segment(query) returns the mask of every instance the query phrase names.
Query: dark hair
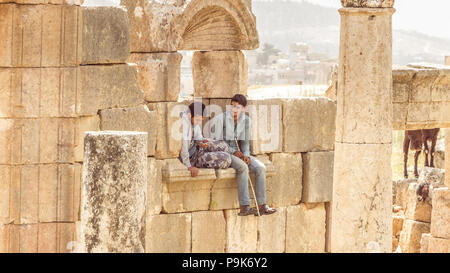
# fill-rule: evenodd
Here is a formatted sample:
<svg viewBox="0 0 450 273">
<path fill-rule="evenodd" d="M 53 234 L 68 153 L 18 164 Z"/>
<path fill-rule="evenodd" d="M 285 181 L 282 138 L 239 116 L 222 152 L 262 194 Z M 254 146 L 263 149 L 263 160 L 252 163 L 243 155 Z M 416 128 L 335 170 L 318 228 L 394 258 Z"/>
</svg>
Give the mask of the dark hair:
<svg viewBox="0 0 450 273">
<path fill-rule="evenodd" d="M 231 102 L 236 102 L 238 103 L 244 107 L 248 106 L 247 105 L 247 100 L 245 96 L 241 94 L 236 94 L 236 96 L 235 94 L 231 100 Z"/>
<path fill-rule="evenodd" d="M 198 102 L 194 102 L 189 105 L 189 109 L 192 117 L 200 115 L 201 117 L 204 114 L 205 106 L 203 103 Z"/>
</svg>

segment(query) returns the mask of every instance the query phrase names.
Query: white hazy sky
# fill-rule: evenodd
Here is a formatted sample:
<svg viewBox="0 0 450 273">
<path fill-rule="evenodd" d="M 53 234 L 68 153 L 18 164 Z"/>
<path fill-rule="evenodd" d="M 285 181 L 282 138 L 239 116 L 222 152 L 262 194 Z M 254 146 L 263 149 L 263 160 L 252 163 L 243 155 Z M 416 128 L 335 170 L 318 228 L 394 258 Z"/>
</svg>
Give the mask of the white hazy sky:
<svg viewBox="0 0 450 273">
<path fill-rule="evenodd" d="M 394 6 L 397 10 L 393 17 L 393 29 L 412 30 L 442 38 L 450 39 L 450 0 L 395 0 L 395 4 Z M 292 0 L 295 1 L 306 1 L 324 6 L 339 8 L 341 7 L 340 0 Z M 85 5 L 105 5 L 118 4 L 121 0 L 85 0 Z M 285 0 L 271 0 L 274 1 L 287 1 Z"/>
<path fill-rule="evenodd" d="M 396 0 L 394 5 L 396 12 L 393 16 L 393 29 L 412 30 L 438 37 L 450 39 L 450 0 Z M 304 0 L 306 1 L 324 6 L 339 8 L 341 7 L 340 0 Z M 277 1 L 285 1 L 283 0 L 274 0 Z"/>
</svg>

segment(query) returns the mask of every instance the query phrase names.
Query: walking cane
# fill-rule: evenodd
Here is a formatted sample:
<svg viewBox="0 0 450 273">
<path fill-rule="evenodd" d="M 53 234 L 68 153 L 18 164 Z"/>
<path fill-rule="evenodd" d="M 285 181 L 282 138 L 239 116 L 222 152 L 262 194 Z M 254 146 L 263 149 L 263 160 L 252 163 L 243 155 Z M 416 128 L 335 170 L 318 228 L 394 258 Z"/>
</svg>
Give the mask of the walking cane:
<svg viewBox="0 0 450 273">
<path fill-rule="evenodd" d="M 257 210 L 257 211 L 258 216 L 262 216 L 260 214 L 259 207 L 256 197 L 255 192 L 254 190 L 252 181 L 250 177 L 250 173 L 248 177 L 251 188 L 255 202 Z M 241 152 L 236 136 L 235 138 L 235 143 L 239 152 Z"/>
</svg>

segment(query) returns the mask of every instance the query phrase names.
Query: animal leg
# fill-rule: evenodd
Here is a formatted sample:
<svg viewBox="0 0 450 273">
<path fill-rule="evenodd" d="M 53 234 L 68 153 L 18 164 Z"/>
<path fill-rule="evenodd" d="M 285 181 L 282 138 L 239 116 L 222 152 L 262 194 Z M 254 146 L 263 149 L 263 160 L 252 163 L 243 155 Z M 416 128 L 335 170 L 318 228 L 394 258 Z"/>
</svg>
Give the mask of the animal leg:
<svg viewBox="0 0 450 273">
<path fill-rule="evenodd" d="M 429 155 L 428 139 L 426 137 L 423 142 L 424 142 L 424 150 L 425 156 L 424 154 L 425 158 L 425 167 L 429 167 L 428 155 Z"/>
<path fill-rule="evenodd" d="M 406 130 L 405 133 L 404 141 L 403 145 L 404 161 L 404 177 L 407 178 L 408 178 L 407 164 L 408 160 L 408 153 L 409 149 L 410 141 L 409 137 L 406 134 Z"/>
<path fill-rule="evenodd" d="M 435 167 L 434 164 L 434 158 L 435 148 L 437 140 L 437 138 L 433 138 L 431 147 L 430 156 L 430 165 L 433 169 Z"/>
<path fill-rule="evenodd" d="M 417 150 L 419 151 L 416 151 L 414 158 L 415 162 L 414 163 L 414 173 L 416 178 L 420 177 L 419 176 L 417 168 L 418 163 L 418 159 L 421 152 L 421 150 Z"/>
</svg>

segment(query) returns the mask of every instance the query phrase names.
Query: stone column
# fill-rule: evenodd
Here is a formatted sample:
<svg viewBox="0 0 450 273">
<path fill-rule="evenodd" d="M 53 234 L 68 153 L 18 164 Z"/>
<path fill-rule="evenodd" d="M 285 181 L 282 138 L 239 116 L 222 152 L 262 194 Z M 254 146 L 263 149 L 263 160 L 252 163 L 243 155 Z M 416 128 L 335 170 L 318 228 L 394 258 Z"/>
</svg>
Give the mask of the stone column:
<svg viewBox="0 0 450 273">
<path fill-rule="evenodd" d="M 445 56 L 445 65 L 450 65 L 450 56 Z"/>
<path fill-rule="evenodd" d="M 392 195 L 391 167 L 392 139 L 392 29 L 393 0 L 363 1 L 341 0 L 344 8 L 339 10 L 341 17 L 340 60 L 338 81 L 334 177 L 332 211 L 331 252 L 390 252 L 392 248 L 392 221 L 391 217 Z"/>
<path fill-rule="evenodd" d="M 126 252 L 144 252 L 145 242 L 145 215 L 147 172 L 147 133 L 134 132 L 102 131 L 100 132 L 87 132 L 85 138 L 85 153 L 83 167 L 81 217 L 81 251 L 90 253 L 105 252 L 121 253 Z"/>
</svg>

